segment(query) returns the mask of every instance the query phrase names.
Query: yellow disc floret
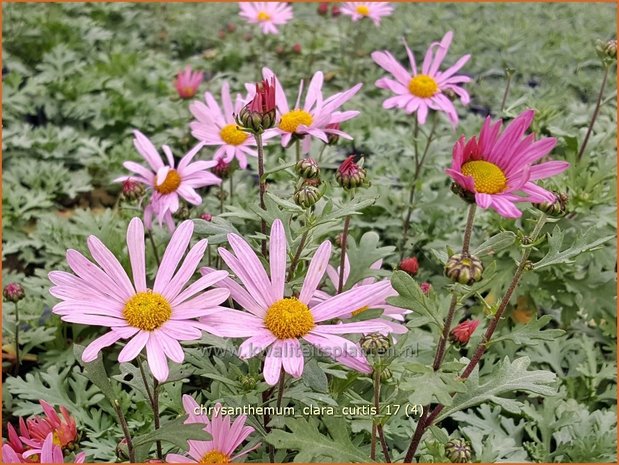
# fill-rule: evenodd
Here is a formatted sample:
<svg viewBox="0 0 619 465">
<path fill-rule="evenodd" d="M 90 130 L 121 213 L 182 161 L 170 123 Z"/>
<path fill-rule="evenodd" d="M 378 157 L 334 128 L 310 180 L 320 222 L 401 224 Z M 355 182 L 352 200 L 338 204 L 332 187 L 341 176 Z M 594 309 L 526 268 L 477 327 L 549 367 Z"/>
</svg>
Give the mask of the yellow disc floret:
<svg viewBox="0 0 619 465">
<path fill-rule="evenodd" d="M 167 299 L 160 294 L 149 290 L 144 292 L 140 292 L 131 297 L 125 304 L 123 311 L 123 316 L 129 325 L 147 331 L 152 331 L 160 327 L 171 318 L 172 312 L 171 306 Z"/>
<path fill-rule="evenodd" d="M 156 191 L 162 194 L 169 194 L 175 192 L 181 184 L 181 178 L 177 171 L 172 168 L 168 173 L 164 181 L 160 184 L 156 184 L 154 188 Z"/>
<path fill-rule="evenodd" d="M 237 146 L 243 143 L 248 138 L 248 134 L 242 131 L 238 128 L 236 124 L 228 124 L 222 128 L 220 132 L 220 136 L 225 143 L 231 145 Z"/>
<path fill-rule="evenodd" d="M 313 121 L 311 114 L 303 110 L 296 109 L 282 115 L 279 127 L 282 130 L 290 133 L 294 133 L 300 125 L 310 126 Z"/>
<path fill-rule="evenodd" d="M 201 459 L 199 463 L 206 464 L 226 464 L 230 462 L 230 458 L 225 454 L 217 450 L 213 450 L 206 453 Z"/>
<path fill-rule="evenodd" d="M 313 316 L 307 305 L 293 297 L 279 300 L 270 306 L 267 311 L 264 321 L 266 328 L 270 330 L 273 335 L 282 340 L 293 338 L 298 338 L 303 336 L 313 329 L 315 325 Z"/>
<path fill-rule="evenodd" d="M 267 13 L 263 11 L 260 11 L 257 16 L 259 21 L 262 22 L 267 21 L 271 19 L 271 16 Z"/>
<path fill-rule="evenodd" d="M 356 7 L 356 12 L 359 14 L 363 16 L 368 16 L 370 12 L 370 10 L 368 6 L 366 5 L 360 5 Z"/>
<path fill-rule="evenodd" d="M 411 79 L 408 85 L 409 92 L 417 97 L 426 98 L 431 97 L 437 93 L 439 89 L 436 81 L 432 77 L 423 74 L 419 74 Z"/>
<path fill-rule="evenodd" d="M 464 175 L 473 177 L 475 188 L 478 193 L 496 194 L 504 191 L 507 185 L 507 179 L 502 169 L 493 163 L 482 160 L 474 160 L 463 164 L 461 170 Z"/>
</svg>

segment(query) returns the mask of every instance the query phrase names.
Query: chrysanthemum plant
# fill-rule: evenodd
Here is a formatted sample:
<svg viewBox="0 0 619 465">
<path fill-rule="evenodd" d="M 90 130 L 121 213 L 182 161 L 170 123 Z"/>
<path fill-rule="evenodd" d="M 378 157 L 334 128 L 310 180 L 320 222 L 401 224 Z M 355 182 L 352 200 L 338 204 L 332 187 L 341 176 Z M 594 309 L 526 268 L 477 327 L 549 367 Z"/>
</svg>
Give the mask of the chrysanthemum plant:
<svg viewBox="0 0 619 465">
<path fill-rule="evenodd" d="M 470 57 L 465 55 L 444 71 L 440 70 L 453 36 L 450 31 L 439 41 L 431 44 L 419 69 L 409 45 L 404 43 L 411 70 L 405 69 L 389 51 L 374 52 L 371 59 L 394 77 L 382 77 L 375 85 L 396 94 L 383 102 L 385 109 L 397 108 L 411 115 L 411 134 L 415 149 L 399 247 L 383 246 L 378 232 L 356 233 L 366 209 L 377 202 L 370 165 L 358 154 L 347 155 L 338 166 L 323 161 L 323 155 L 350 135 L 343 127 L 360 112 L 340 109 L 361 90 L 361 83 L 329 96 L 323 95 L 324 74 L 317 70 L 292 105 L 274 71 L 264 68 L 259 82 L 247 85 L 248 94 L 232 100 L 228 82 L 222 85 L 221 106 L 210 91 L 191 105 L 193 135 L 199 142 L 177 163 L 169 147 L 163 146 L 166 162 L 145 134 L 135 131 L 134 145 L 147 164 L 125 163 L 131 174 L 117 180 L 143 185 L 131 210 L 117 204 L 115 219 L 127 220 L 123 240 L 109 245 L 92 234 L 79 249 L 66 250 L 68 270 L 49 272 L 50 294 L 57 299 L 53 311 L 64 323 L 98 327 L 97 337 L 84 339 L 76 328 L 75 356 L 85 375 L 103 395 L 89 405 L 114 414 L 122 432 L 115 451 L 119 460 L 212 463 L 227 463 L 238 459 L 261 462 L 306 461 L 470 461 L 474 452 L 458 430 L 448 431 L 440 423 L 471 407 L 491 402 L 514 414 L 525 408 L 513 395 L 521 391 L 534 396 L 553 396 L 555 375 L 547 370 L 528 370 L 530 359 L 507 349 L 487 354 L 491 346 L 530 344 L 559 337 L 559 329 L 544 329 L 550 318 L 535 319 L 525 326 L 506 328 L 506 314 L 522 281 L 549 267 L 562 265 L 610 240 L 605 238 L 562 246 L 563 232 L 554 223 L 567 212 L 565 193 L 548 190 L 537 182 L 561 174 L 571 166 L 552 154 L 557 140 L 530 132 L 536 112 L 526 109 L 506 122 L 491 117 L 480 123 L 479 135 L 454 136 L 451 165 L 443 175 L 463 208 L 461 238 L 432 254 L 446 276 L 433 287 L 414 278 L 420 267 L 416 259 L 392 273 L 383 263 L 395 255 L 406 256 L 413 208 L 428 159 L 446 156 L 431 150 L 443 114 L 452 128 L 458 126 L 457 100 L 467 105 L 466 76 L 456 74 Z M 46 403 L 48 422 L 32 420 L 2 448 L 5 463 L 37 455 L 60 462 L 78 439 L 74 421 L 65 425 Z M 245 170 L 256 157 L 258 178 L 237 204 L 222 205 L 220 215 L 191 220 L 181 218 L 182 202 L 198 206 L 210 192 L 201 189 L 221 184 L 233 159 Z M 269 35 L 293 17 L 289 5 L 265 2 L 242 5 L 240 15 Z M 369 19 L 375 24 L 393 11 L 390 5 L 369 3 L 347 3 L 342 11 L 354 21 Z M 504 230 L 489 237 L 478 223 L 481 217 L 501 218 Z M 16 305 L 24 297 L 11 288 L 4 296 Z M 133 196 L 135 184 L 123 185 L 124 196 Z M 204 146 L 216 146 L 215 154 L 205 155 Z M 59 431 L 69 438 L 55 444 Z"/>
</svg>

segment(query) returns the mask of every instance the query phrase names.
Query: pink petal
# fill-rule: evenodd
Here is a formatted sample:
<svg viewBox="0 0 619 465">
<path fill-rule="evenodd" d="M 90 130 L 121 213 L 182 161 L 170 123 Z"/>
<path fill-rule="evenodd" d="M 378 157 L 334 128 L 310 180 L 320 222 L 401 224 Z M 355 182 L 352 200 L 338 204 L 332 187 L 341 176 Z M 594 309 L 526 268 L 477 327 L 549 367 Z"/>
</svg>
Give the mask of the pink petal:
<svg viewBox="0 0 619 465">
<path fill-rule="evenodd" d="M 130 223 L 127 230 L 127 243 L 130 261 L 131 263 L 133 278 L 137 292 L 143 292 L 147 290 L 146 281 L 145 256 L 144 227 L 142 221 L 138 218 L 133 218 Z"/>
<path fill-rule="evenodd" d="M 304 303 L 308 304 L 324 275 L 328 265 L 331 252 L 331 244 L 328 240 L 321 244 L 311 260 L 299 297 L 299 300 Z"/>
<path fill-rule="evenodd" d="M 164 352 L 161 346 L 160 340 L 154 337 L 148 339 L 146 346 L 147 358 L 147 362 L 152 374 L 158 381 L 163 382 L 168 378 L 169 370 L 167 360 Z"/>
<path fill-rule="evenodd" d="M 190 241 L 194 227 L 192 220 L 187 220 L 182 223 L 175 232 L 170 240 L 162 259 L 155 280 L 153 290 L 159 293 L 163 293 L 169 284 L 184 253 Z"/>
<path fill-rule="evenodd" d="M 286 270 L 287 247 L 285 231 L 281 220 L 277 219 L 273 223 L 271 228 L 269 256 L 270 265 L 271 291 L 275 300 L 281 300 L 284 295 L 284 285 Z"/>
</svg>

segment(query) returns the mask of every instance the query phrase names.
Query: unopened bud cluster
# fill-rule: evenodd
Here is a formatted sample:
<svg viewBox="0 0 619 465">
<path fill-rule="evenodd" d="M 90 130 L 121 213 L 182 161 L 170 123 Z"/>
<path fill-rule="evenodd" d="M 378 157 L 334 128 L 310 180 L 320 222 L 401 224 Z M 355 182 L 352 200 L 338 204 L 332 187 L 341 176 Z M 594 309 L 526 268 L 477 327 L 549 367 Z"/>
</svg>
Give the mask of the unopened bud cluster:
<svg viewBox="0 0 619 465">
<path fill-rule="evenodd" d="M 295 203 L 305 209 L 309 208 L 316 204 L 323 194 L 323 192 L 319 187 L 321 183 L 319 175 L 320 175 L 320 169 L 318 163 L 312 158 L 304 158 L 295 164 L 295 171 L 301 179 L 293 197 Z"/>
</svg>

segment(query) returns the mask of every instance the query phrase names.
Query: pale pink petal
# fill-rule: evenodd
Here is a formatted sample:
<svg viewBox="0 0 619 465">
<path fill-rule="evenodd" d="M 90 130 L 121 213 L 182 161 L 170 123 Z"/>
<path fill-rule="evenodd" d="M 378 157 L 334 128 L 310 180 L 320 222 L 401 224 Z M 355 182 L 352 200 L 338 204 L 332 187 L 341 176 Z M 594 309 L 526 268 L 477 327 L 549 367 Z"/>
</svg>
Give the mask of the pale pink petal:
<svg viewBox="0 0 619 465">
<path fill-rule="evenodd" d="M 308 304 L 324 275 L 328 265 L 331 252 L 331 243 L 328 241 L 324 241 L 319 247 L 311 261 L 299 296 L 299 300 L 304 303 Z"/>
</svg>

